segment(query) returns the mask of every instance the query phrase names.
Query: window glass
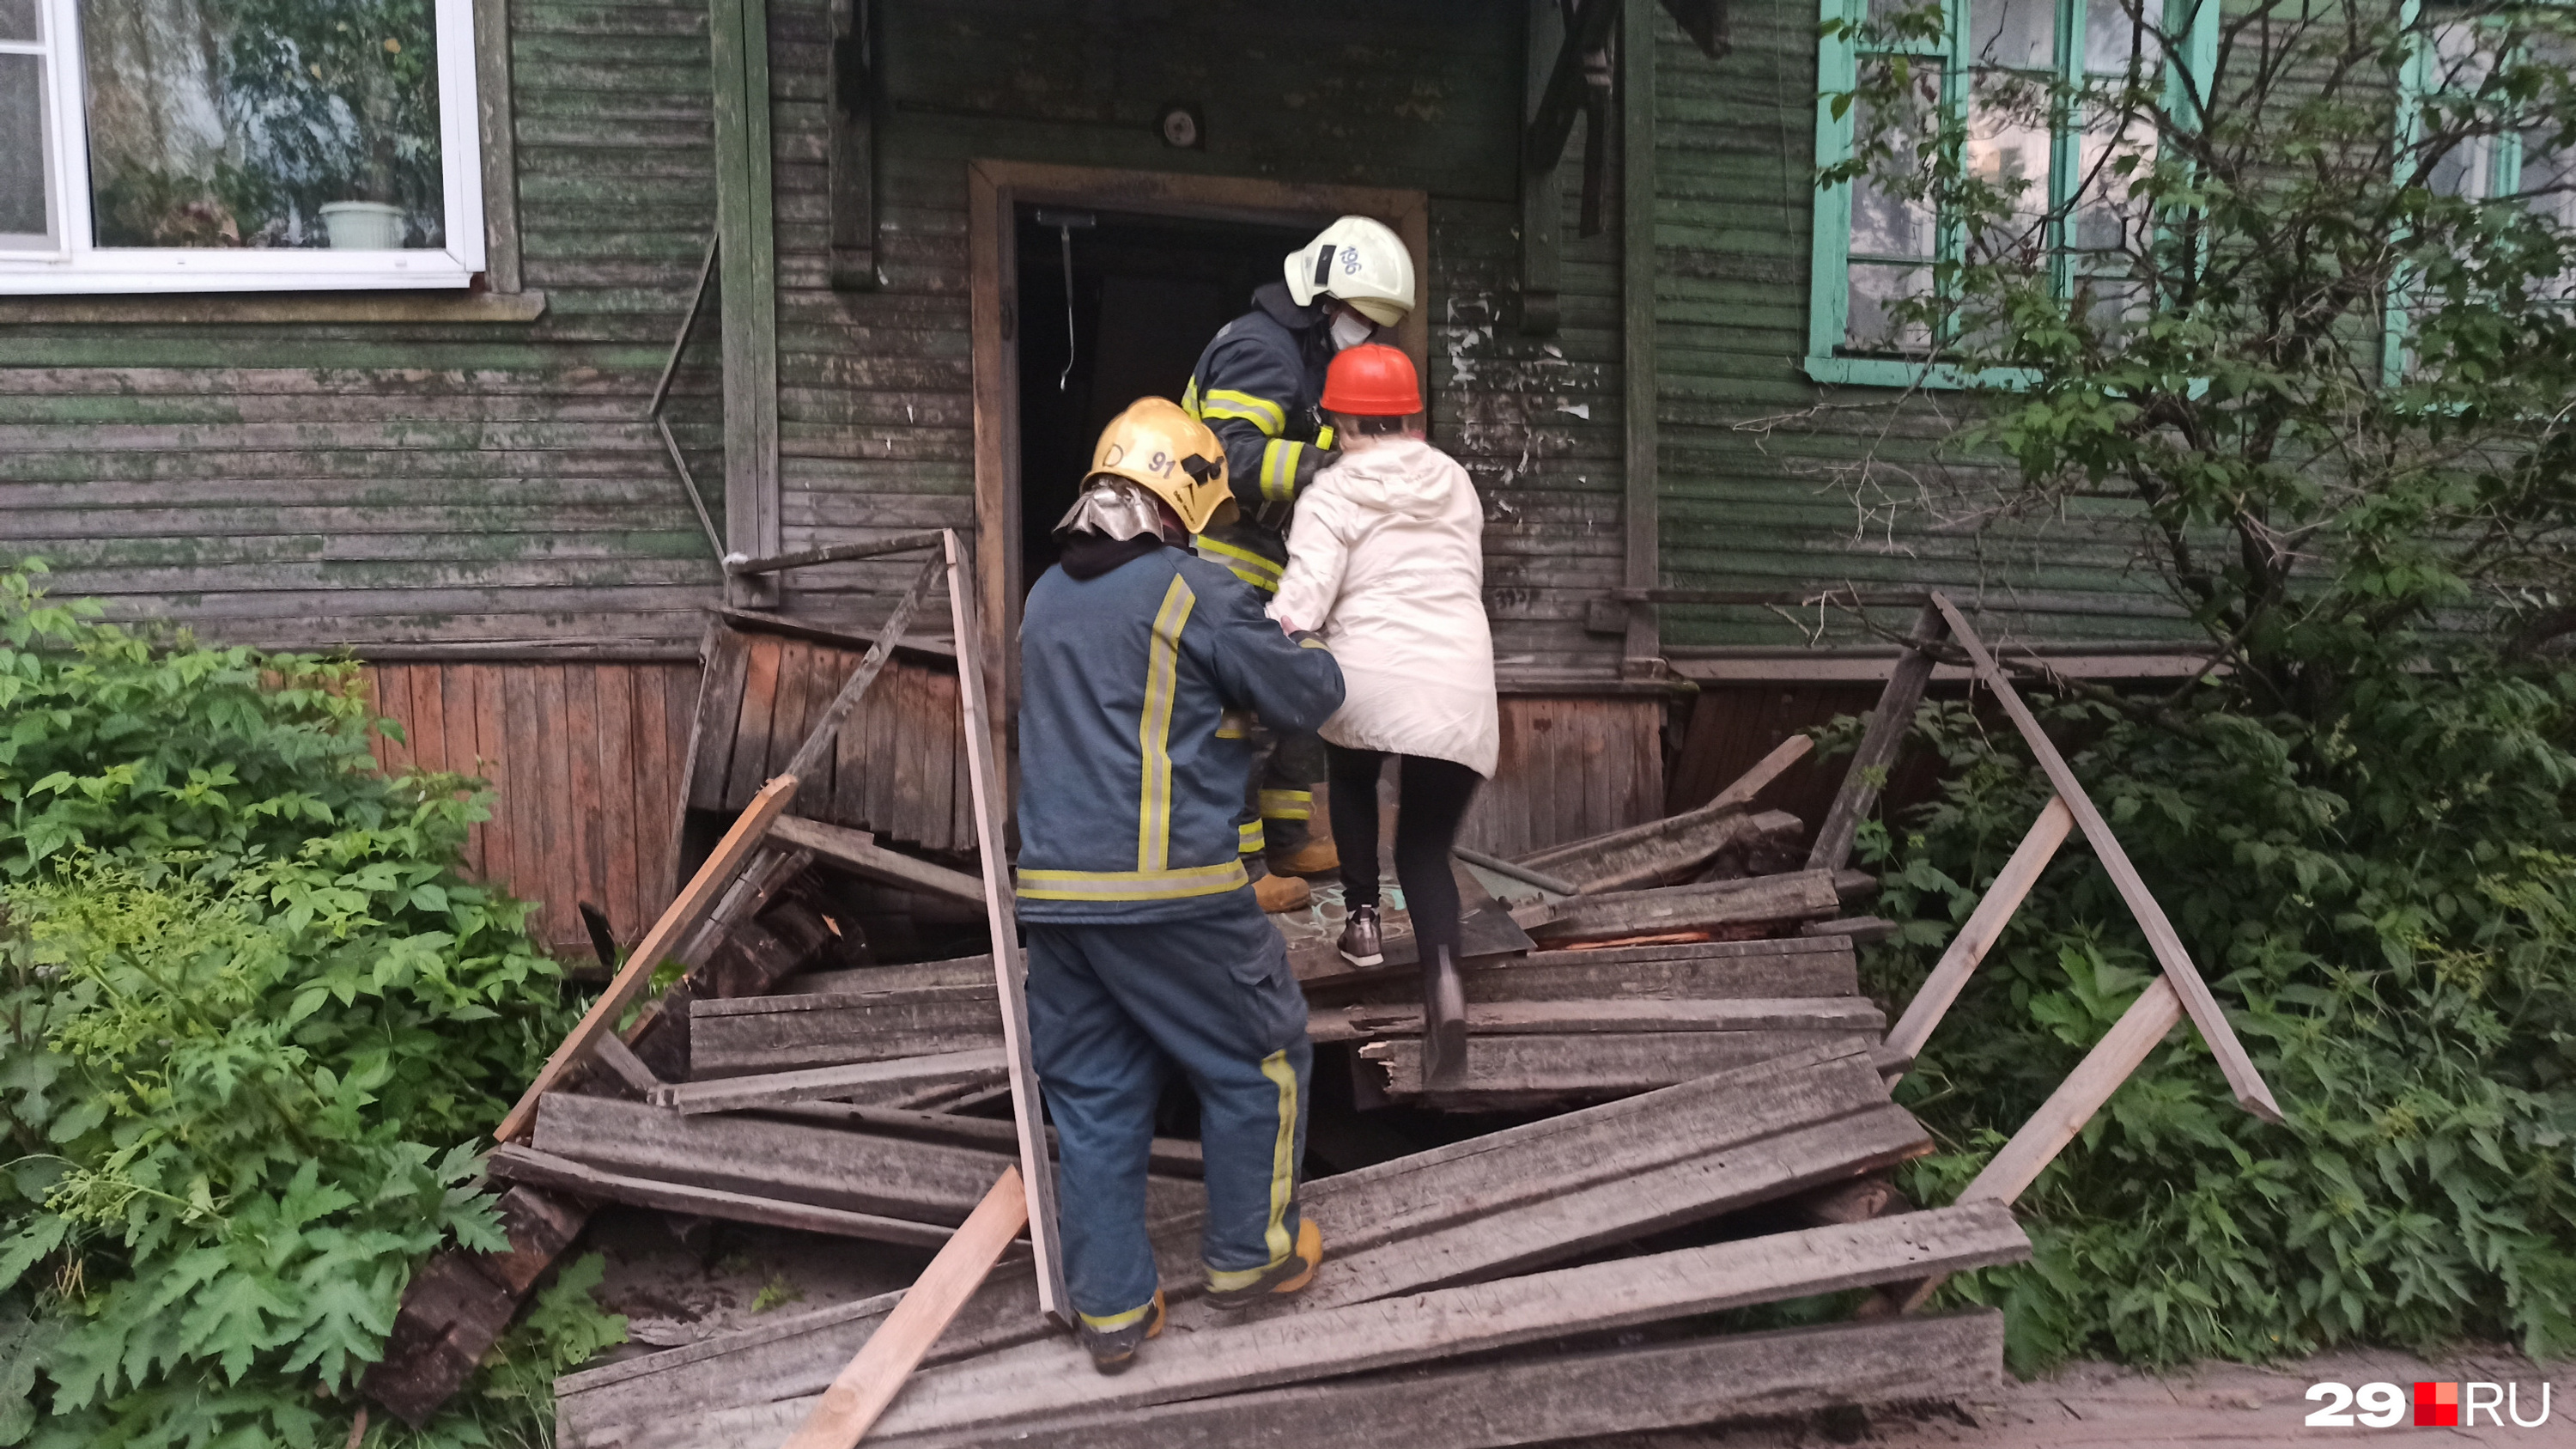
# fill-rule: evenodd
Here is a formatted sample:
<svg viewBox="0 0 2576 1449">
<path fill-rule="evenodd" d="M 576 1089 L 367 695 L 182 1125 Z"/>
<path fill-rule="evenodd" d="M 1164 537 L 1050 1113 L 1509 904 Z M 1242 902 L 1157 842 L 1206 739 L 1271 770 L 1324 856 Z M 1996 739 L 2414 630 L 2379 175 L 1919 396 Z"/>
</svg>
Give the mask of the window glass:
<svg viewBox="0 0 2576 1449">
<path fill-rule="evenodd" d="M 2161 24 L 2161 0 L 2087 0 L 2085 35 L 2085 66 L 2089 75 L 2118 78 L 2130 74 L 2133 60 L 2141 62 L 2150 72 L 2162 49 L 2149 33 Z"/>
<path fill-rule="evenodd" d="M 1931 259 L 1935 254 L 1935 235 L 1930 201 L 1903 198 L 1889 192 L 1875 171 L 1853 182 L 1851 251 L 1857 255 Z M 1910 65 L 1915 84 L 1909 92 L 1903 128 L 1890 127 L 1884 134 L 1918 136 L 1927 141 L 1936 133 L 1940 67 L 1918 59 Z M 1873 101 L 1864 100 L 1855 107 L 1856 123 L 1864 134 L 1882 134 L 1884 110 Z M 1920 164 L 1920 151 L 1913 145 L 1900 145 L 1896 165 L 1908 171 Z"/>
<path fill-rule="evenodd" d="M 40 41 L 36 0 L 0 0 L 0 42 L 17 42 L 34 43 Z"/>
<path fill-rule="evenodd" d="M 102 248 L 321 248 L 368 250 L 437 248 L 445 245 L 433 0 L 81 0 L 95 241 Z"/>
<path fill-rule="evenodd" d="M 1973 0 L 1969 7 L 1969 57 L 1976 66 L 2045 71 L 2055 68 L 2056 0 Z"/>
<path fill-rule="evenodd" d="M 53 229 L 48 207 L 47 156 L 42 57 L 34 54 L 0 53 L 0 246 L 23 248 L 50 246 Z"/>
<path fill-rule="evenodd" d="M 2078 190 L 2072 225 L 2071 245 L 2079 252 L 2143 254 L 2149 239 L 2147 206 L 2133 195 L 2134 187 L 2146 177 L 2155 155 L 2157 138 L 2154 118 L 2135 112 L 2127 116 L 2099 116 L 2088 121 L 2080 137 Z"/>
<path fill-rule="evenodd" d="M 1900 327 L 1892 311 L 1900 300 L 1929 294 L 1932 274 L 1929 268 L 1857 263 L 1850 266 L 1845 346 L 1856 351 L 1921 353 L 1930 350 L 1929 332 L 1921 323 L 1908 323 Z"/>
</svg>

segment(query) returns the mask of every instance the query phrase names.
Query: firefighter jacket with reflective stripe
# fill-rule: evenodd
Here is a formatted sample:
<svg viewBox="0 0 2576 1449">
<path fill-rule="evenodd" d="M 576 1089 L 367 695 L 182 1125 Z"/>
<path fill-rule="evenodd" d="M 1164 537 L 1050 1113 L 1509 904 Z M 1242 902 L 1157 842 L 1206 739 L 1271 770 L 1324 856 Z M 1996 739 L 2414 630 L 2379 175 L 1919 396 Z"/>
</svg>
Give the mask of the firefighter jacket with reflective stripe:
<svg viewBox="0 0 2576 1449">
<path fill-rule="evenodd" d="M 1209 530 L 1195 540 L 1200 554 L 1232 569 L 1241 579 L 1266 593 L 1275 591 L 1287 559 L 1285 532 L 1295 497 L 1330 456 L 1331 440 L 1317 410 L 1332 349 L 1317 309 L 1296 307 L 1283 284 L 1271 282 L 1254 292 L 1254 309 L 1224 326 L 1202 351 L 1181 405 L 1207 424 L 1220 437 L 1227 454 L 1229 484 L 1239 507 L 1239 521 Z"/>
<path fill-rule="evenodd" d="M 1311 732 L 1341 704 L 1344 689 L 1337 662 L 1312 634 L 1292 639 L 1262 613 L 1263 598 L 1216 564 L 1165 547 L 1081 582 L 1051 567 L 1027 596 L 1021 638 L 1019 917 L 1024 921 L 1116 924 L 1180 918 L 1218 908 L 1218 898 L 1247 886 L 1236 823 L 1244 798 L 1252 750 L 1231 712 L 1250 711 L 1280 730 Z"/>
</svg>

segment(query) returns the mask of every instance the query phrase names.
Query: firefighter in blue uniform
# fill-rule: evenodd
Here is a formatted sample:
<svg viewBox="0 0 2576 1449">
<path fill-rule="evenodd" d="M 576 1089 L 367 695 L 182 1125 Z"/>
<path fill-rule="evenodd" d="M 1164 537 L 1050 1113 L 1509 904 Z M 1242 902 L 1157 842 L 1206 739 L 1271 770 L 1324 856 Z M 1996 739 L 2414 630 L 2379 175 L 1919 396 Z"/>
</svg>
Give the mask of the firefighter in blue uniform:
<svg viewBox="0 0 2576 1449">
<path fill-rule="evenodd" d="M 1391 228 L 1369 218 L 1347 215 L 1284 260 L 1284 280 L 1256 289 L 1252 310 L 1223 327 L 1202 352 L 1181 404 L 1211 427 L 1223 443 L 1238 517 L 1205 530 L 1194 540 L 1200 556 L 1225 565 L 1265 597 L 1276 592 L 1288 558 L 1285 537 L 1297 495 L 1332 454 L 1333 440 L 1317 409 L 1331 356 L 1399 323 L 1416 303 L 1411 255 Z M 1323 751 L 1314 734 L 1273 731 L 1256 740 L 1256 782 L 1237 820 L 1244 860 L 1265 911 L 1306 905 L 1308 890 L 1301 876 L 1333 873 L 1340 863 L 1330 837 L 1313 835 L 1312 785 L 1325 776 Z"/>
<path fill-rule="evenodd" d="M 1145 1224 L 1147 1157 L 1154 1109 L 1168 1071 L 1182 1072 L 1199 1097 L 1208 1207 L 1202 1248 L 1211 1300 L 1236 1307 L 1305 1287 L 1322 1255 L 1320 1228 L 1297 1211 L 1311 1056 L 1304 1003 L 1278 932 L 1259 909 L 1238 852 L 1236 819 L 1251 764 L 1247 725 L 1254 716 L 1283 731 L 1311 732 L 1342 703 L 1341 670 L 1316 636 L 1289 636 L 1263 613 L 1264 597 L 1178 545 L 1234 508 L 1218 438 L 1169 399 L 1136 402 L 1104 431 L 1078 501 L 1059 524 L 1063 553 L 1028 594 L 1021 637 L 1019 918 L 1026 929 L 1030 1034 L 1043 1094 L 1059 1135 L 1062 1229 L 1069 1288 L 1081 1336 L 1102 1372 L 1120 1372 L 1162 1324 L 1163 1300 Z"/>
</svg>

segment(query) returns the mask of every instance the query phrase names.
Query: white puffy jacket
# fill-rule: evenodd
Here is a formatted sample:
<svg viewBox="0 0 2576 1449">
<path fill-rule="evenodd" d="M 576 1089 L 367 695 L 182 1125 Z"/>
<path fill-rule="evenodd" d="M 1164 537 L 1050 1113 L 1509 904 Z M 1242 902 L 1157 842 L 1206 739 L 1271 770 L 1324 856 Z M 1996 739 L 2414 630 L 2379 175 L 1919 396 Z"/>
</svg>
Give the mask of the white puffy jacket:
<svg viewBox="0 0 2576 1449">
<path fill-rule="evenodd" d="M 1491 777 L 1499 749 L 1492 641 L 1481 595 L 1481 504 L 1463 467 L 1421 439 L 1391 437 L 1347 440 L 1342 458 L 1320 471 L 1300 494 L 1289 540 L 1290 562 L 1269 614 L 1298 628 L 1318 629 L 1344 671 L 1345 702 L 1319 731 L 1332 744 L 1451 760 Z"/>
</svg>

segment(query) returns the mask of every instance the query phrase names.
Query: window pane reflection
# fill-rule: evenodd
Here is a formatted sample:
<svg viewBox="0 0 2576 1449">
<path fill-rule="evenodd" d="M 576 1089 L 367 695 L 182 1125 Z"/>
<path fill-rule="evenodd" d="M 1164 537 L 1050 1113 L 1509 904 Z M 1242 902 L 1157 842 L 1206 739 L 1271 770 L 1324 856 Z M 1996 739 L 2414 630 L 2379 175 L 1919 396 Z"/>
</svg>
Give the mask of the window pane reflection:
<svg viewBox="0 0 2576 1449">
<path fill-rule="evenodd" d="M 2161 23 L 2161 0 L 2087 0 L 2085 39 L 2085 64 L 2088 74 L 2118 78 L 2129 73 L 2133 59 L 2152 65 L 2160 59 L 2160 47 L 2150 33 Z"/>
<path fill-rule="evenodd" d="M 0 54 L 0 246 L 31 249 L 52 247 L 54 230 L 48 211 L 47 156 L 43 57 L 31 54 Z"/>
<path fill-rule="evenodd" d="M 1856 254 L 1930 258 L 1935 250 L 1933 211 L 1929 199 L 1901 197 L 1888 190 L 1875 169 L 1853 183 L 1851 251 Z M 1894 124 L 1878 104 L 1865 100 L 1854 107 L 1857 134 L 1902 136 L 1895 163 L 1900 172 L 1911 175 L 1921 160 L 1917 141 L 1929 141 L 1935 133 L 1941 68 L 1918 62 L 1911 66 L 1912 81 L 1903 104 L 1902 125 Z"/>
<path fill-rule="evenodd" d="M 1894 304 L 1906 298 L 1929 295 L 1931 288 L 1930 268 L 1864 264 L 1850 266 L 1850 285 L 1844 344 L 1853 351 L 1922 353 L 1929 350 L 1929 332 L 1920 322 L 1900 325 L 1893 314 Z"/>
<path fill-rule="evenodd" d="M 1969 56 L 1976 66 L 2049 71 L 2055 67 L 2055 0 L 1973 0 L 1969 8 Z"/>
<path fill-rule="evenodd" d="M 342 249 L 436 248 L 444 244 L 433 0 L 82 0 L 96 240 L 103 247 L 332 247 Z"/>
<path fill-rule="evenodd" d="M 0 42 L 34 43 L 40 40 L 36 0 L 0 0 Z"/>
</svg>

